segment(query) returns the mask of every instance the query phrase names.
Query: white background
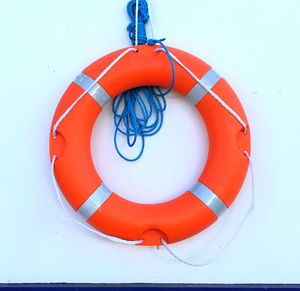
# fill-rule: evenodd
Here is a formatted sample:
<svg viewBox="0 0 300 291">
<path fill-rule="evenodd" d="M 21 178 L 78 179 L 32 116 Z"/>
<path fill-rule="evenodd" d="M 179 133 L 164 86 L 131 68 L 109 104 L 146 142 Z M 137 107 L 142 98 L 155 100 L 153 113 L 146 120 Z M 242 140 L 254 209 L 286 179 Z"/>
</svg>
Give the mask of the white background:
<svg viewBox="0 0 300 291">
<path fill-rule="evenodd" d="M 205 60 L 227 79 L 239 95 L 248 116 L 252 131 L 252 157 L 255 169 L 256 196 L 255 209 L 233 240 L 216 261 L 202 268 L 189 267 L 177 262 L 162 249 L 123 246 L 101 239 L 72 223 L 58 205 L 51 180 L 48 156 L 48 135 L 53 112 L 64 90 L 72 79 L 89 63 L 107 53 L 130 44 L 125 30 L 128 20 L 125 10 L 127 1 L 57 1 L 1 1 L 0 18 L 0 77 L 1 111 L 0 115 L 1 155 L 0 183 L 1 187 L 0 220 L 0 282 L 168 282 L 213 283 L 300 283 L 299 175 L 300 121 L 299 56 L 300 2 L 295 0 L 275 1 L 248 0 L 196 1 L 151 1 L 155 37 L 167 37 L 167 44 L 186 50 Z M 160 133 L 147 141 L 145 154 L 142 160 L 130 166 L 118 158 L 113 150 L 111 136 L 113 130 L 109 107 L 97 121 L 92 142 L 93 154 L 97 168 L 104 176 L 106 183 L 126 197 L 134 200 L 152 202 L 166 200 L 178 195 L 178 189 L 186 189 L 204 164 L 207 148 L 206 133 L 200 118 L 183 100 L 170 98 L 165 125 Z M 205 239 L 205 233 L 173 246 L 177 253 L 194 262 L 201 261 L 206 250 L 199 246 Z M 237 209 L 244 207 L 241 199 L 232 205 Z M 119 171 L 117 178 L 112 178 L 111 171 Z M 250 190 L 248 178 L 243 191 Z M 178 176 L 174 177 L 175 168 Z"/>
</svg>

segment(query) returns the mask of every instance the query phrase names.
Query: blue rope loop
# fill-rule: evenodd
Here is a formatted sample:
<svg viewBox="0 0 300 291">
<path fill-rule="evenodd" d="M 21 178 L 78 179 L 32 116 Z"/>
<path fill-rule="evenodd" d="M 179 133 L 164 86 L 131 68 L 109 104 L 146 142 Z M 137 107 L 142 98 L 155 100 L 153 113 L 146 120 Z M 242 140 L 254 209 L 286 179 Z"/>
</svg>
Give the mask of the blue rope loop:
<svg viewBox="0 0 300 291">
<path fill-rule="evenodd" d="M 112 105 L 112 109 L 114 120 L 115 129 L 114 136 L 114 146 L 119 156 L 125 160 L 131 162 L 138 160 L 143 154 L 145 146 L 145 137 L 153 136 L 161 129 L 164 118 L 164 112 L 166 109 L 166 101 L 165 97 L 173 88 L 175 80 L 175 70 L 172 58 L 167 48 L 163 42 L 165 39 L 154 40 L 156 39 L 147 39 L 145 25 L 149 19 L 147 2 L 144 0 L 139 0 L 138 23 L 138 44 L 143 44 L 154 45 L 158 44 L 162 47 L 166 54 L 170 63 L 172 74 L 171 82 L 169 88 L 163 92 L 160 87 L 149 86 L 145 86 L 131 89 L 124 92 L 113 99 Z M 118 138 L 121 134 L 126 137 L 128 147 L 133 148 L 140 137 L 141 143 L 140 150 L 136 156 L 132 158 L 128 157 L 121 152 L 118 143 Z M 135 43 L 135 18 L 136 0 L 130 0 L 127 6 L 127 10 L 131 23 L 126 27 L 133 46 Z"/>
</svg>

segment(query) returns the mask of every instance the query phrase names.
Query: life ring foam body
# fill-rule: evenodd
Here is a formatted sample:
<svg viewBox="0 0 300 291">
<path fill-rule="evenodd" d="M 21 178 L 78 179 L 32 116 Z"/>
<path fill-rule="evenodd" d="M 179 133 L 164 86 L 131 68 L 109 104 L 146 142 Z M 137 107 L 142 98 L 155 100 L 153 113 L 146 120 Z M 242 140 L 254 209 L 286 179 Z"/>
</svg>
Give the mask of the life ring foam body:
<svg viewBox="0 0 300 291">
<path fill-rule="evenodd" d="M 176 72 L 174 90 L 191 99 L 202 116 L 208 131 L 209 145 L 208 158 L 204 169 L 193 190 L 187 191 L 177 198 L 168 202 L 157 204 L 140 204 L 126 200 L 117 194 L 106 189 L 93 164 L 90 147 L 91 135 L 96 118 L 102 109 L 98 102 L 87 92 L 58 127 L 56 139 L 50 133 L 50 159 L 56 154 L 55 169 L 55 176 L 63 194 L 75 211 L 79 211 L 86 204 L 95 204 L 86 216 L 87 222 L 101 232 L 127 240 L 136 240 L 143 239 L 142 245 L 160 245 L 162 237 L 169 243 L 177 242 L 193 235 L 203 230 L 213 223 L 224 209 L 230 206 L 239 192 L 245 178 L 249 164 L 248 158 L 243 154 L 245 150 L 250 154 L 250 136 L 248 122 L 240 102 L 233 90 L 223 78 L 217 78 L 213 84 L 212 89 L 219 96 L 247 123 L 247 133 L 243 132 L 241 124 L 192 78 L 181 66 L 174 62 Z M 168 87 L 171 81 L 171 73 L 170 64 L 166 55 L 163 51 L 154 51 L 155 46 L 142 45 L 138 47 L 138 52 L 130 52 L 122 59 L 113 66 L 110 70 L 98 83 L 101 87 L 111 98 L 131 88 L 148 85 Z M 174 55 L 200 79 L 205 80 L 206 76 L 214 73 L 211 67 L 198 58 L 186 52 L 173 48 L 167 48 Z M 75 82 L 71 82 L 59 103 L 54 115 L 52 126 L 65 111 L 85 90 Z M 109 54 L 96 61 L 83 70 L 83 75 L 95 80 L 102 71 L 118 56 L 126 49 L 122 49 Z M 96 202 L 91 198 L 97 191 L 105 194 L 100 207 L 95 208 Z M 205 198 L 201 197 L 203 191 L 208 193 Z M 213 75 L 209 79 L 215 79 Z M 197 100 L 199 95 L 203 96 Z"/>
</svg>

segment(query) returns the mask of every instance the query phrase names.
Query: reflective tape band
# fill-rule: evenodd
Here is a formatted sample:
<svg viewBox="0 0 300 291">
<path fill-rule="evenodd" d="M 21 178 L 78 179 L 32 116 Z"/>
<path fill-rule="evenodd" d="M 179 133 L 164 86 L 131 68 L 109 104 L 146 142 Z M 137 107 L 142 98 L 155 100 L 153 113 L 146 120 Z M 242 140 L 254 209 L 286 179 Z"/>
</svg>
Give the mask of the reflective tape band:
<svg viewBox="0 0 300 291">
<path fill-rule="evenodd" d="M 210 208 L 217 217 L 220 217 L 221 215 L 227 208 L 223 201 L 212 191 L 207 187 L 203 184 L 199 182 L 197 182 L 189 191 L 193 194 L 205 204 Z"/>
<path fill-rule="evenodd" d="M 186 97 L 190 99 L 194 106 L 195 105 L 208 93 L 208 91 L 222 78 L 212 69 L 211 69 L 200 79 L 203 86 L 198 83 L 194 86 L 186 96 Z"/>
<path fill-rule="evenodd" d="M 103 108 L 106 103 L 111 100 L 110 95 L 97 83 L 96 83 L 90 88 L 94 81 L 93 79 L 84 73 L 81 73 L 75 78 L 74 83 L 75 83 L 80 86 L 83 90 L 90 94 L 99 104 L 102 108 Z"/>
<path fill-rule="evenodd" d="M 83 216 L 85 220 L 88 220 L 103 203 L 108 199 L 112 192 L 103 184 L 101 184 L 97 189 L 83 204 L 78 210 L 77 212 Z"/>
</svg>

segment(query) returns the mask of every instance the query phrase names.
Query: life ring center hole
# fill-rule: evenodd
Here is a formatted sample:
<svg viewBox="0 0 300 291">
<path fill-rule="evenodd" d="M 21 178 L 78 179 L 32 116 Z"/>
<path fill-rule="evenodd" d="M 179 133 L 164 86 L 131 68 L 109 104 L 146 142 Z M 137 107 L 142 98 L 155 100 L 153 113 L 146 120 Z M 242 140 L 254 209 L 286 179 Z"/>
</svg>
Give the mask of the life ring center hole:
<svg viewBox="0 0 300 291">
<path fill-rule="evenodd" d="M 107 187 L 125 199 L 135 202 L 149 204 L 162 203 L 173 199 L 179 196 L 190 188 L 196 182 L 204 167 L 207 159 L 208 151 L 208 138 L 206 128 L 202 118 L 193 105 L 186 99 L 176 93 L 172 92 L 166 98 L 167 104 L 167 108 L 164 114 L 164 120 L 162 128 L 156 135 L 145 138 L 145 149 L 141 158 L 134 162 L 128 162 L 122 159 L 117 153 L 114 147 L 114 132 L 115 128 L 112 113 L 111 102 L 107 103 L 97 118 L 93 131 L 91 142 L 91 149 L 93 160 L 96 170 Z M 128 156 L 133 156 L 139 151 L 141 143 L 137 142 L 136 146 L 132 148 L 128 147 L 125 135 L 118 138 L 120 150 Z"/>
</svg>

